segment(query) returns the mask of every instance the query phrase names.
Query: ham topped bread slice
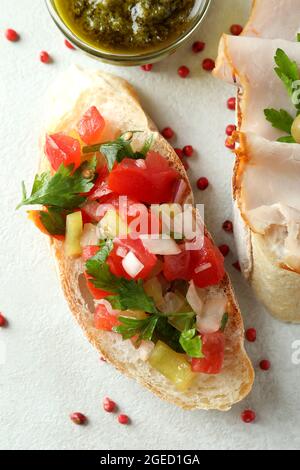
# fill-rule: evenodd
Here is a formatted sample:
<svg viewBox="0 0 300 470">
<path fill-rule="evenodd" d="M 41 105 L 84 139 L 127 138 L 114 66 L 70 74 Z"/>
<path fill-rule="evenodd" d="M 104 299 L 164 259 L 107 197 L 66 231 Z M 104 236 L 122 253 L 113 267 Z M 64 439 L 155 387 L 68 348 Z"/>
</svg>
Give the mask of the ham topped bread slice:
<svg viewBox="0 0 300 470">
<path fill-rule="evenodd" d="M 96 71 L 83 70 L 77 67 L 69 69 L 53 86 L 47 108 L 48 122 L 42 140 L 40 174 L 36 176 L 31 195 L 27 195 L 24 188 L 22 205 L 41 204 L 40 210 L 30 210 L 30 217 L 40 229 L 50 237 L 61 283 L 72 313 L 90 341 L 105 358 L 123 373 L 133 378 L 160 397 L 183 408 L 227 410 L 250 392 L 254 378 L 253 369 L 244 349 L 244 332 L 242 319 L 234 298 L 230 283 L 224 269 L 224 260 L 192 205 L 193 196 L 185 170 L 174 150 L 163 138 L 142 108 L 133 87 L 120 78 Z M 165 213 L 172 212 L 172 229 L 165 239 Z M 184 223 L 184 233 L 179 233 L 180 225 L 177 216 L 183 213 L 191 216 Z M 199 236 L 202 243 L 194 245 Z"/>
<path fill-rule="evenodd" d="M 242 37 L 223 36 L 220 42 L 219 52 L 214 75 L 237 86 L 237 116 L 238 130 L 235 136 L 237 143 L 236 154 L 237 158 L 233 177 L 233 191 L 235 222 L 235 233 L 242 270 L 258 296 L 273 315 L 282 320 L 296 323 L 300 322 L 300 197 L 300 148 L 292 136 L 292 126 L 299 110 L 297 102 L 298 85 L 300 61 L 300 43 L 279 39 L 266 39 L 258 37 L 261 33 L 265 38 L 282 37 L 295 40 L 294 33 L 297 28 L 295 19 L 290 12 L 293 7 L 300 8 L 290 0 L 274 3 L 274 11 L 283 11 L 286 7 L 287 17 L 282 28 L 276 24 L 276 17 L 272 25 L 263 10 L 269 9 L 271 1 L 255 1 L 251 18 Z M 261 27 L 264 18 L 265 28 Z"/>
<path fill-rule="evenodd" d="M 245 27 L 242 34 L 244 36 L 251 36 L 261 38 L 276 39 L 278 38 L 290 41 L 297 41 L 297 35 L 300 31 L 300 2 L 297 0 L 253 0 L 252 12 L 250 18 Z"/>
<path fill-rule="evenodd" d="M 272 127 L 265 117 L 264 110 L 268 108 L 283 109 L 291 114 L 295 113 L 295 108 L 282 83 L 274 71 L 275 65 L 274 58 L 278 49 L 283 50 L 291 60 L 295 61 L 300 68 L 300 44 L 281 40 L 271 40 L 223 35 L 220 42 L 216 67 L 213 73 L 218 78 L 237 85 L 239 92 L 239 102 L 238 117 L 239 131 L 254 133 L 272 141 L 283 135 L 282 131 Z"/>
</svg>

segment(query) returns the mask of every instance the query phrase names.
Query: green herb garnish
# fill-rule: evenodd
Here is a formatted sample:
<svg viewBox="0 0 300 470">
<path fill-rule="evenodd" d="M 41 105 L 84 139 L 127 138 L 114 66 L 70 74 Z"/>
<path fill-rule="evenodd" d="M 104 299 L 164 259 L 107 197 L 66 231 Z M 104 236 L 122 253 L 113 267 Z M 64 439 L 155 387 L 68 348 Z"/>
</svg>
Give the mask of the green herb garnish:
<svg viewBox="0 0 300 470">
<path fill-rule="evenodd" d="M 283 50 L 279 48 L 276 52 L 275 58 L 275 62 L 277 66 L 275 69 L 276 73 L 281 80 L 285 86 L 290 96 L 294 93 L 294 88 L 293 86 L 294 82 L 300 79 L 300 76 L 297 63 L 291 60 Z M 298 110 L 300 106 L 299 104 Z"/>
<path fill-rule="evenodd" d="M 291 134 L 291 129 L 294 119 L 288 112 L 282 109 L 281 108 L 278 112 L 276 109 L 271 108 L 269 109 L 265 109 L 264 111 L 266 119 L 271 123 L 274 128 L 281 130 L 287 133 L 287 134 Z"/>
<path fill-rule="evenodd" d="M 118 319 L 122 325 L 114 327 L 113 331 L 122 335 L 122 337 L 124 340 L 132 338 L 137 336 L 136 344 L 138 344 L 143 340 L 151 340 L 156 326 L 159 318 L 157 315 L 152 315 L 145 319 L 140 320 L 132 318 L 124 317 L 120 316 Z"/>
<path fill-rule="evenodd" d="M 36 175 L 30 196 L 28 198 L 26 192 L 24 182 L 22 186 L 23 199 L 17 208 L 26 205 L 40 205 L 54 207 L 71 210 L 80 206 L 87 199 L 82 194 L 87 193 L 92 189 L 94 185 L 93 181 L 95 176 L 96 164 L 96 157 L 89 162 L 85 162 L 73 173 L 73 165 L 66 167 L 62 164 L 56 173 L 52 177 L 50 172 L 45 172 L 39 175 Z"/>
<path fill-rule="evenodd" d="M 204 356 L 202 352 L 202 341 L 195 327 L 191 329 L 187 329 L 182 332 L 179 340 L 180 344 L 185 352 L 191 357 L 196 358 L 203 358 Z"/>
<path fill-rule="evenodd" d="M 297 63 L 291 60 L 282 49 L 277 49 L 274 59 L 276 64 L 275 71 L 277 75 L 283 83 L 289 95 L 290 96 L 297 111 L 297 116 L 300 112 L 300 103 L 295 104 L 293 100 L 293 96 L 299 85 L 295 87 L 296 82 L 300 81 L 300 75 Z M 292 132 L 292 126 L 294 121 L 294 117 L 290 115 L 287 111 L 282 109 L 278 110 L 271 108 L 264 110 L 265 118 L 271 123 L 274 128 L 281 130 L 287 133 L 287 136 L 280 137 L 277 141 L 287 143 L 295 143 L 295 141 L 291 134 Z"/>
<path fill-rule="evenodd" d="M 53 207 L 49 207 L 46 211 L 38 211 L 40 219 L 43 225 L 47 231 L 50 235 L 64 235 L 66 230 L 66 217 L 70 211 L 61 210 L 63 209 Z"/>
<path fill-rule="evenodd" d="M 152 135 L 146 140 L 142 149 L 138 153 L 133 150 L 131 145 L 134 134 L 142 131 L 130 131 L 121 135 L 120 137 L 113 141 L 102 144 L 97 144 L 92 146 L 88 146 L 83 148 L 83 153 L 85 154 L 97 152 L 101 152 L 106 158 L 109 171 L 112 170 L 115 163 L 120 163 L 124 158 L 137 159 L 144 159 L 149 151 L 152 145 L 153 141 L 153 137 Z"/>
<path fill-rule="evenodd" d="M 112 241 L 107 243 L 106 247 L 102 248 L 96 255 L 96 256 L 87 261 L 86 265 L 87 273 L 94 278 L 90 281 L 95 285 L 95 287 L 112 293 L 113 294 L 106 299 L 112 304 L 112 307 L 121 310 L 143 310 L 149 313 L 158 313 L 153 300 L 153 299 L 146 294 L 141 280 L 136 281 L 118 277 L 111 273 L 109 267 L 105 262 L 113 246 Z"/>
</svg>

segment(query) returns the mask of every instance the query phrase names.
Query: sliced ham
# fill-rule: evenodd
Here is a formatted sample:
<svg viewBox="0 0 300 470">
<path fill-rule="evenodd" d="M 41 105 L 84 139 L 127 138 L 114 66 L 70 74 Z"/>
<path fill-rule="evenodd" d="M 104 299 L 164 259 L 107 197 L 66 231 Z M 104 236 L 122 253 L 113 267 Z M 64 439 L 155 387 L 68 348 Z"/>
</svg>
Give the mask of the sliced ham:
<svg viewBox="0 0 300 470">
<path fill-rule="evenodd" d="M 283 84 L 274 71 L 275 66 L 274 57 L 278 48 L 282 48 L 290 58 L 296 61 L 300 69 L 300 44 L 282 40 L 271 40 L 223 35 L 219 48 L 219 52 L 214 75 L 231 83 L 236 83 L 240 90 L 239 108 L 239 124 L 241 132 L 252 132 L 271 140 L 276 140 L 285 133 L 273 128 L 265 117 L 264 112 L 266 108 L 284 109 L 295 116 L 295 108 Z"/>
<path fill-rule="evenodd" d="M 236 199 L 243 218 L 253 231 L 266 236 L 268 244 L 279 260 L 292 269 L 299 270 L 300 266 L 300 145 L 274 142 L 269 141 L 257 135 L 249 133 L 240 135 L 240 147 L 237 152 L 238 158 L 236 169 L 235 181 Z"/>
<path fill-rule="evenodd" d="M 245 36 L 250 36 L 273 39 L 284 39 L 290 41 L 296 41 L 297 33 L 300 32 L 300 4 L 299 0 L 254 0 L 250 18 L 244 29 L 243 34 Z"/>
</svg>

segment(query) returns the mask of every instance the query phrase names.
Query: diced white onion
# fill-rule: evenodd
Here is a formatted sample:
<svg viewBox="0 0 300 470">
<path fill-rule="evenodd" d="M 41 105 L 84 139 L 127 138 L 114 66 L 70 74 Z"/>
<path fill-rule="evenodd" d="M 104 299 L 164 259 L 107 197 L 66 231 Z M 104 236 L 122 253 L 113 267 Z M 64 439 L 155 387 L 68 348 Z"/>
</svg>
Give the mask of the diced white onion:
<svg viewBox="0 0 300 470">
<path fill-rule="evenodd" d="M 226 296 L 222 292 L 207 299 L 204 305 L 202 313 L 199 315 L 197 315 L 197 330 L 201 333 L 210 334 L 208 333 L 213 333 L 219 330 L 223 316 L 226 310 L 227 300 Z"/>
<path fill-rule="evenodd" d="M 202 272 L 212 267 L 212 264 L 211 263 L 208 263 L 201 265 L 194 270 L 195 273 L 198 274 L 201 272 Z"/>
<path fill-rule="evenodd" d="M 83 247 L 87 246 L 96 245 L 98 244 L 99 239 L 97 231 L 97 226 L 89 223 L 84 225 L 83 232 L 81 239 L 81 246 Z"/>
<path fill-rule="evenodd" d="M 98 305 L 103 305 L 106 309 L 109 314 L 116 317 L 120 316 L 121 312 L 118 310 L 114 310 L 111 305 L 107 300 L 103 299 L 100 300 L 95 302 Z"/>
<path fill-rule="evenodd" d="M 117 255 L 118 256 L 122 258 L 125 258 L 127 254 L 127 249 L 125 247 L 119 246 L 117 249 L 116 253 Z"/>
<path fill-rule="evenodd" d="M 180 311 L 183 306 L 185 302 L 185 301 L 184 297 L 176 294 L 177 293 L 172 292 L 168 292 L 164 297 L 164 303 L 161 307 L 162 312 L 167 314 L 168 313 L 175 313 L 180 312 Z"/>
<path fill-rule="evenodd" d="M 130 251 L 125 257 L 122 261 L 122 265 L 127 274 L 133 278 L 134 278 L 143 270 L 144 266 L 138 259 L 134 254 L 134 253 Z"/>
<path fill-rule="evenodd" d="M 148 238 L 144 236 L 141 236 L 141 240 L 144 246 L 150 253 L 158 255 L 175 255 L 181 253 L 181 251 L 179 247 L 174 240 L 170 238 L 168 239 L 154 239 Z"/>
<path fill-rule="evenodd" d="M 193 281 L 191 281 L 190 284 L 186 297 L 187 300 L 189 304 L 192 308 L 195 313 L 197 314 L 201 314 L 203 309 L 204 302 L 205 292 L 199 288 L 196 287 Z"/>
<path fill-rule="evenodd" d="M 136 165 L 140 168 L 146 169 L 146 164 L 145 160 L 141 159 L 139 159 L 135 161 Z"/>
</svg>

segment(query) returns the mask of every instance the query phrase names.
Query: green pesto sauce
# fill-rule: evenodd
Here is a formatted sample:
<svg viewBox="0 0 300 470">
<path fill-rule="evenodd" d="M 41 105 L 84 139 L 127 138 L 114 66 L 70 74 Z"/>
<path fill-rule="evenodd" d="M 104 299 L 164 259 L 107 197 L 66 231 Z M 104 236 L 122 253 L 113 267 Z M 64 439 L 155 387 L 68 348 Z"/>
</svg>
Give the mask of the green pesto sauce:
<svg viewBox="0 0 300 470">
<path fill-rule="evenodd" d="M 55 0 L 58 12 L 67 25 L 80 39 L 97 48 L 113 52 L 142 52 L 154 50 L 172 41 L 186 30 L 190 20 L 190 14 L 196 0 Z"/>
</svg>

